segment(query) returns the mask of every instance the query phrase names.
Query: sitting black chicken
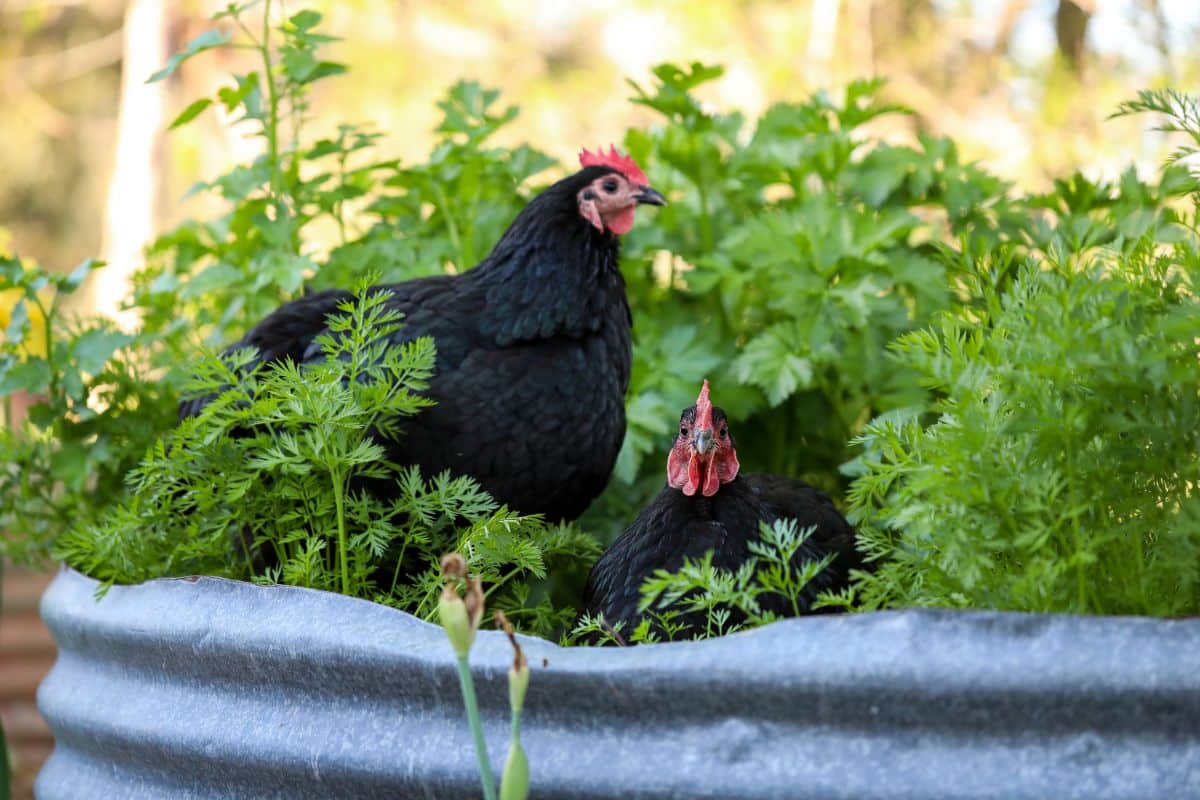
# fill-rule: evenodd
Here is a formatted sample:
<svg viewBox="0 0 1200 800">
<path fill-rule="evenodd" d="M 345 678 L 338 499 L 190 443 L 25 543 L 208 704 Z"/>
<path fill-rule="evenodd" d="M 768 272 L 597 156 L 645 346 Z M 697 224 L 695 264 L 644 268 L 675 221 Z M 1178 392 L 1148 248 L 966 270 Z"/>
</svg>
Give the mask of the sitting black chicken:
<svg viewBox="0 0 1200 800">
<path fill-rule="evenodd" d="M 828 497 L 800 480 L 769 474 L 741 475 L 734 442 L 723 410 L 710 404 L 708 384 L 706 380 L 695 405 L 682 411 L 678 433 L 668 459 L 667 486 L 604 553 L 592 569 L 584 593 L 584 613 L 602 615 L 606 624 L 629 631 L 639 623 L 640 586 L 657 570 L 678 571 L 685 559 L 699 560 L 707 551 L 713 551 L 712 563 L 717 568 L 735 571 L 752 555 L 747 545 L 759 536 L 759 523 L 784 518 L 796 519 L 800 528 L 816 528 L 795 556 L 794 567 L 835 553 L 834 561 L 806 586 L 801 606 L 806 610 L 820 591 L 844 586 L 850 569 L 862 567 L 853 530 Z M 782 616 L 792 616 L 792 607 L 779 596 L 763 596 L 759 605 Z"/>
<path fill-rule="evenodd" d="M 580 153 L 581 170 L 543 191 L 520 213 L 491 252 L 477 267 L 461 274 L 429 277 L 383 287 L 393 294 L 387 303 L 405 315 L 403 328 L 392 338 L 395 345 L 421 336 L 432 335 L 437 347 L 436 371 L 427 393 L 437 404 L 404 423 L 400 438 L 384 442 L 390 459 L 399 465 L 418 464 L 426 476 L 445 470 L 473 477 L 498 500 L 523 513 L 542 513 L 552 521 L 576 519 L 607 484 L 625 433 L 624 395 L 629 383 L 631 360 L 631 316 L 618 263 L 619 236 L 632 228 L 637 204 L 666 204 L 634 161 L 613 149 Z M 313 340 L 326 330 L 326 319 L 351 294 L 333 289 L 303 297 L 276 310 L 229 349 L 256 347 L 261 364 L 286 358 L 300 364 L 324 357 Z M 209 398 L 197 398 L 181 405 L 181 417 L 197 414 Z M 373 490 L 386 493 L 391 483 L 374 483 Z"/>
</svg>

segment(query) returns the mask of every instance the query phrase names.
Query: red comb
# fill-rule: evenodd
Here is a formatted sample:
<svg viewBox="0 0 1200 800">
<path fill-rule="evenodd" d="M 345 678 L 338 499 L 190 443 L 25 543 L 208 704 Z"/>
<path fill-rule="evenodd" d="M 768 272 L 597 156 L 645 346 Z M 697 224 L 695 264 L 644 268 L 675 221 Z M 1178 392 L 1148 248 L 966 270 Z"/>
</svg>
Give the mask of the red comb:
<svg viewBox="0 0 1200 800">
<path fill-rule="evenodd" d="M 696 414 L 694 423 L 697 430 L 710 430 L 712 427 L 712 405 L 709 398 L 709 384 L 705 379 L 702 388 L 696 402 Z"/>
<path fill-rule="evenodd" d="M 613 145 L 610 145 L 610 151 L 606 154 L 601 146 L 594 154 L 585 148 L 580 152 L 579 159 L 581 166 L 609 166 L 621 172 L 628 180 L 645 187 L 649 183 L 645 174 L 631 157 L 618 152 Z"/>
</svg>

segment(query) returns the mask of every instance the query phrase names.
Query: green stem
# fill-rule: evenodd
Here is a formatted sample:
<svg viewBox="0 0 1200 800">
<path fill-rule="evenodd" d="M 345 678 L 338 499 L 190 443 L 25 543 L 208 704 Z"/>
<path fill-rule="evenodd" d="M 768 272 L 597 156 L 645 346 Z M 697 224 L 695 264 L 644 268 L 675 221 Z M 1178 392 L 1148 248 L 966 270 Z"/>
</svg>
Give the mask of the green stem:
<svg viewBox="0 0 1200 800">
<path fill-rule="evenodd" d="M 460 273 L 472 265 L 465 261 L 466 256 L 456 223 L 453 216 L 450 212 L 450 205 L 447 197 L 441 185 L 435 182 L 433 186 L 438 200 L 440 210 L 446 221 L 448 234 L 454 247 L 458 251 L 460 263 L 456 265 Z"/>
<path fill-rule="evenodd" d="M 344 498 L 345 485 L 340 470 L 335 468 L 331 472 L 331 476 L 336 507 L 336 512 L 338 531 L 338 560 L 340 564 L 342 594 L 351 595 L 350 588 L 347 548 L 347 536 L 345 519 Z"/>
<path fill-rule="evenodd" d="M 32 301 L 41 313 L 43 320 L 43 335 L 46 354 L 45 359 L 50 369 L 49 395 L 52 401 L 58 398 L 59 377 L 54 360 L 54 346 L 52 324 L 57 318 L 57 312 L 59 300 L 56 292 L 48 310 L 35 293 L 32 297 Z"/>
<path fill-rule="evenodd" d="M 793 611 L 793 616 L 798 617 L 802 616 L 801 610 L 799 606 L 799 596 L 807 584 L 796 587 L 791 585 L 790 575 L 789 577 L 789 597 Z M 788 564 L 792 560 L 788 558 Z"/>
<path fill-rule="evenodd" d="M 279 541 L 277 537 L 271 536 L 269 540 L 276 554 L 278 564 L 282 566 L 290 560 L 290 554 L 286 546 Z M 278 577 L 282 580 L 281 572 Z"/>
<path fill-rule="evenodd" d="M 388 595 L 394 596 L 404 557 L 409 540 L 407 532 L 405 538 L 401 546 Z"/>
<path fill-rule="evenodd" d="M 247 533 L 244 529 L 237 535 L 237 539 L 241 546 L 243 554 L 246 560 L 247 570 L 246 575 L 251 578 L 254 574 L 254 562 L 250 547 L 250 542 L 247 541 Z"/>
<path fill-rule="evenodd" d="M 461 689 L 468 720 L 474 741 L 483 793 L 485 800 L 496 800 L 496 788 L 480 720 L 473 683 L 467 655 L 457 657 L 457 663 Z"/>
<path fill-rule="evenodd" d="M 499 577 L 484 590 L 485 599 L 490 598 L 495 591 L 501 588 L 508 582 L 515 577 L 521 572 L 521 568 L 515 568 L 502 577 Z"/>
<path fill-rule="evenodd" d="M 511 714 L 511 741 L 514 746 L 519 746 L 520 734 L 520 727 L 521 711 L 516 709 L 512 709 Z"/>
<path fill-rule="evenodd" d="M 279 161 L 279 148 L 278 137 L 280 100 L 274 77 L 270 46 L 270 10 L 271 0 L 265 0 L 263 16 L 263 36 L 258 48 L 264 64 L 264 72 L 268 95 L 268 118 L 264 132 L 267 139 L 270 170 L 270 189 L 278 223 L 282 225 L 285 233 L 284 240 L 289 251 L 291 247 L 290 216 L 283 199 L 282 178 Z"/>
<path fill-rule="evenodd" d="M 339 233 L 340 244 L 345 245 L 347 242 L 346 230 L 344 216 L 344 199 L 340 199 L 336 202 L 334 214 Z M 347 155 L 344 149 L 339 153 L 339 176 L 340 186 L 344 191 L 346 184 L 346 169 Z"/>
</svg>

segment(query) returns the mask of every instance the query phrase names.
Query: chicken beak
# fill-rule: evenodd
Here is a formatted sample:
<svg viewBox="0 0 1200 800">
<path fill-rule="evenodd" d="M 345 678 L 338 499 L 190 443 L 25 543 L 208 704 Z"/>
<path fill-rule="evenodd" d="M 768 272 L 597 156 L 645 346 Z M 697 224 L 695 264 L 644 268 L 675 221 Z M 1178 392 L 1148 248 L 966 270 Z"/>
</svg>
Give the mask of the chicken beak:
<svg viewBox="0 0 1200 800">
<path fill-rule="evenodd" d="M 711 430 L 700 430 L 695 433 L 693 440 L 693 449 L 697 455 L 704 456 L 712 449 L 715 444 Z"/>
<path fill-rule="evenodd" d="M 656 190 L 647 186 L 642 186 L 636 197 L 637 204 L 647 204 L 659 206 L 666 206 L 667 202 L 664 196 Z"/>
</svg>

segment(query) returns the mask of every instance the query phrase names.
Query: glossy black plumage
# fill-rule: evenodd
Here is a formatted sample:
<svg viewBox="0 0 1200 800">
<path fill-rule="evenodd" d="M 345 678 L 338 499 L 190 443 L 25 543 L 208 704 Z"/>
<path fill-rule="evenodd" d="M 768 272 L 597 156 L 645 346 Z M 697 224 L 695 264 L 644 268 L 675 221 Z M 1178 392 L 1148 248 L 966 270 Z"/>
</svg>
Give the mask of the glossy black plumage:
<svg viewBox="0 0 1200 800">
<path fill-rule="evenodd" d="M 863 567 L 852 528 L 827 496 L 801 480 L 760 473 L 739 475 L 708 498 L 698 492 L 690 497 L 668 485 L 599 558 L 590 575 L 584 593 L 584 613 L 603 616 L 607 624 L 629 631 L 639 623 L 640 586 L 659 569 L 676 572 L 687 558 L 696 561 L 712 550 L 714 566 L 735 572 L 751 555 L 747 544 L 759 536 L 759 523 L 784 518 L 796 519 L 800 528 L 817 527 L 797 554 L 795 566 L 835 553 L 835 560 L 807 586 L 802 599 L 805 611 L 819 592 L 844 586 L 850 569 Z M 778 596 L 762 596 L 763 608 L 788 617 L 793 609 Z M 681 622 L 702 627 L 702 620 L 683 617 Z"/>
<path fill-rule="evenodd" d="M 624 394 L 628 386 L 631 361 L 631 317 L 618 264 L 618 237 L 598 230 L 581 217 L 576 196 L 583 187 L 614 169 L 593 165 L 561 181 L 534 198 L 512 224 L 487 258 L 473 269 L 456 276 L 435 276 L 387 286 L 393 295 L 388 304 L 405 314 L 404 327 L 393 339 L 395 345 L 428 334 L 437 345 L 436 373 L 427 392 L 438 404 L 403 423 L 403 436 L 386 444 L 389 457 L 399 464 L 418 464 L 426 476 L 445 470 L 474 477 L 498 500 L 524 513 L 544 513 L 550 520 L 575 519 L 605 487 L 625 433 Z M 325 318 L 348 293 L 335 291 L 312 294 L 277 309 L 231 348 L 256 346 L 264 362 L 285 357 L 301 363 L 323 357 L 313 339 L 325 330 Z M 196 413 L 207 399 L 202 398 L 181 406 L 183 416 Z"/>
</svg>

